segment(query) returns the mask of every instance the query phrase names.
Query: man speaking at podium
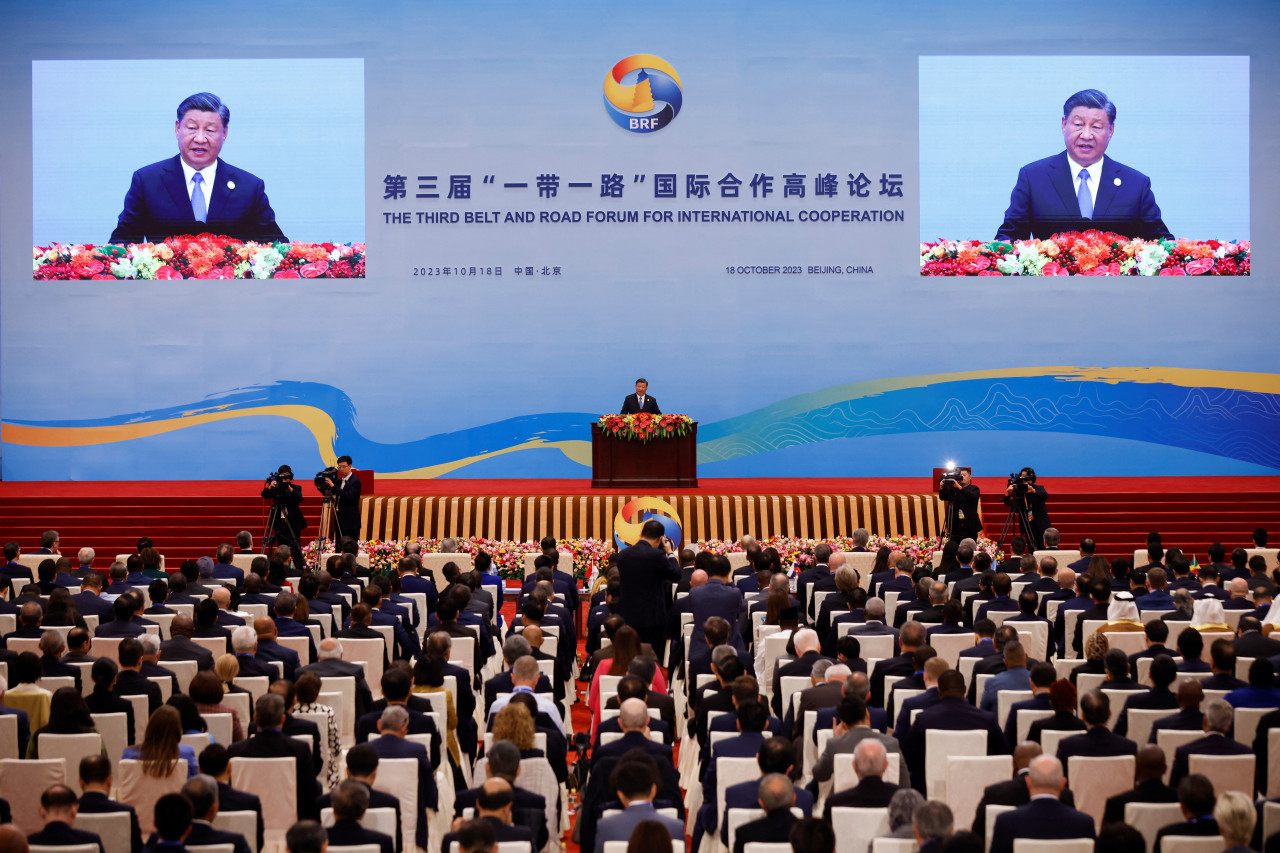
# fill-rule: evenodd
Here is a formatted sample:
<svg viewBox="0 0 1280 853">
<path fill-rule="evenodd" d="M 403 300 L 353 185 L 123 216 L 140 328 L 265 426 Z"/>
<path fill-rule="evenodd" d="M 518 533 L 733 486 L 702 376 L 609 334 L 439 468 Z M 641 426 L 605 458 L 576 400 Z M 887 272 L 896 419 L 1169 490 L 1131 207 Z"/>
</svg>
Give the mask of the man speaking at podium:
<svg viewBox="0 0 1280 853">
<path fill-rule="evenodd" d="M 996 240 L 1045 239 L 1058 232 L 1098 229 L 1131 238 L 1153 239 L 1173 237 L 1162 218 L 1147 176 L 1104 155 L 1114 132 L 1116 108 L 1105 93 L 1093 88 L 1074 93 L 1064 104 L 1061 126 L 1066 150 L 1021 168 L 1004 219 L 996 234 Z"/>
<path fill-rule="evenodd" d="M 158 242 L 175 235 L 210 233 L 247 241 L 288 242 L 277 224 L 261 178 L 218 159 L 229 125 L 229 108 L 212 93 L 198 93 L 187 98 L 178 106 L 175 132 L 180 155 L 148 165 L 134 172 L 117 225 L 110 237 L 110 244 Z"/>
<path fill-rule="evenodd" d="M 646 379 L 640 377 L 635 384 L 635 393 L 625 397 L 620 414 L 625 415 L 641 413 L 661 414 L 656 399 L 647 395 L 647 388 L 648 384 Z"/>
</svg>

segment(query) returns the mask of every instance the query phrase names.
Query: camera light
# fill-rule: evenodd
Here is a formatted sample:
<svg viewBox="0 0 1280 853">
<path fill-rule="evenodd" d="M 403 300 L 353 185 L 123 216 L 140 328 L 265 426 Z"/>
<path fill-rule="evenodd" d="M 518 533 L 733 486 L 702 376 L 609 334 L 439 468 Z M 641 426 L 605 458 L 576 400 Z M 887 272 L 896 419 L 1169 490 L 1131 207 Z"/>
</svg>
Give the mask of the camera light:
<svg viewBox="0 0 1280 853">
<path fill-rule="evenodd" d="M 950 469 L 954 469 L 955 467 L 955 462 L 949 459 L 946 463 L 946 468 Z"/>
</svg>

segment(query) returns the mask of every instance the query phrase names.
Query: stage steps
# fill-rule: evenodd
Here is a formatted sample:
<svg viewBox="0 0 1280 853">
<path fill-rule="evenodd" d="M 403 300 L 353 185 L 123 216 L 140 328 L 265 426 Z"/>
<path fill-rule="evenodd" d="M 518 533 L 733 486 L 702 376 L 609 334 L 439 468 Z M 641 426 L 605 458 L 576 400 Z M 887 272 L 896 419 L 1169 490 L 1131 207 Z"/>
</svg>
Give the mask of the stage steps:
<svg viewBox="0 0 1280 853">
<path fill-rule="evenodd" d="M 97 566 L 105 568 L 115 554 L 132 552 L 138 536 L 149 535 L 170 562 L 211 554 L 220 542 L 232 542 L 238 530 L 250 530 L 258 548 L 266 517 L 262 500 L 252 492 L 243 496 L 209 495 L 100 497 L 72 496 L 24 497 L 0 495 L 0 541 L 18 540 L 26 553 L 39 547 L 40 534 L 47 529 L 59 530 L 63 553 L 73 557 L 82 544 L 95 548 Z M 1097 539 L 1100 553 L 1126 556 L 1145 545 L 1147 533 L 1155 529 L 1163 535 L 1166 546 L 1177 545 L 1203 560 L 1208 543 L 1219 541 L 1229 548 L 1248 545 L 1254 527 L 1268 528 L 1274 540 L 1280 540 L 1280 501 L 1268 493 L 1213 492 L 1189 494 L 1126 491 L 1122 488 L 1107 493 L 1051 495 L 1049 509 L 1052 522 L 1062 532 L 1064 547 L 1072 547 L 1085 535 Z M 739 529 L 763 536 L 776 532 L 766 525 L 779 516 L 763 505 L 716 532 L 721 536 L 737 536 Z M 988 490 L 982 505 L 986 534 L 993 538 L 999 534 L 1006 512 L 997 495 Z M 544 527 L 569 520 L 539 513 L 525 518 L 518 537 L 534 538 Z M 320 502 L 310 494 L 303 506 L 311 535 L 318 529 Z M 600 527 L 604 528 L 623 501 L 617 495 L 600 511 Z M 850 534 L 853 514 L 833 517 L 835 533 Z M 474 532 L 490 536 L 488 516 L 470 516 L 471 525 L 484 524 Z M 463 528 L 468 518 L 450 516 L 450 535 Z M 539 501 L 557 496 L 511 495 L 494 497 Z M 828 532 L 825 521 L 807 535 Z M 875 507 L 872 499 L 869 528 L 874 531 Z M 706 528 L 706 516 L 697 520 L 696 526 Z M 372 529 L 372 513 L 367 518 L 368 529 Z M 886 503 L 885 524 L 891 520 Z M 434 523 L 429 533 L 439 534 Z"/>
</svg>

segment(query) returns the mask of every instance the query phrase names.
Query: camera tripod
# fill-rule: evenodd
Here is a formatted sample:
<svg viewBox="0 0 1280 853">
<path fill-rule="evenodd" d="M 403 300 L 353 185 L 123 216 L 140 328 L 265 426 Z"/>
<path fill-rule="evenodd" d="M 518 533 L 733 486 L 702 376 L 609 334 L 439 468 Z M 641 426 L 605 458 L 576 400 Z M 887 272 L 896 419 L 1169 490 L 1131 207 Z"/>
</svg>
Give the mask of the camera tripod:
<svg viewBox="0 0 1280 853">
<path fill-rule="evenodd" d="M 280 522 L 294 544 L 299 540 L 288 519 L 288 515 L 279 498 L 274 498 L 268 516 L 262 539 L 264 555 L 270 555 L 273 543 L 277 537 L 276 524 Z"/>
<path fill-rule="evenodd" d="M 1013 528 L 1015 519 L 1020 523 L 1023 535 L 1027 540 L 1030 551 L 1040 550 L 1039 534 L 1031 522 L 1031 512 L 1026 497 L 1026 490 L 1012 495 L 1010 507 L 997 542 L 997 548 L 1002 550 L 1005 538 Z"/>
<path fill-rule="evenodd" d="M 323 505 L 320 522 L 319 537 L 322 541 L 332 540 L 336 544 L 340 542 L 344 536 L 337 514 L 337 496 L 331 491 L 324 493 Z M 331 536 L 330 532 L 336 532 L 336 536 Z"/>
</svg>

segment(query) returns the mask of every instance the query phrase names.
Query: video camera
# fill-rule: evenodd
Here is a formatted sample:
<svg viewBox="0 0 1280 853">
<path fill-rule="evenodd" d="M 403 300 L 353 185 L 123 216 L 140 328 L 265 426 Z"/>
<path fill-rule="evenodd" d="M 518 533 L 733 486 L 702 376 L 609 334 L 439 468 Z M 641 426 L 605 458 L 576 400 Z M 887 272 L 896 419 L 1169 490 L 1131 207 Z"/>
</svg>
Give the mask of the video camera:
<svg viewBox="0 0 1280 853">
<path fill-rule="evenodd" d="M 963 470 L 956 466 L 949 466 L 942 474 L 940 479 L 942 483 L 950 482 L 954 484 L 959 484 Z"/>
<path fill-rule="evenodd" d="M 285 496 L 288 493 L 293 480 L 293 474 L 287 471 L 283 472 L 273 471 L 268 474 L 265 479 L 265 488 L 269 490 L 273 493 L 273 497 L 278 498 Z"/>
<path fill-rule="evenodd" d="M 314 484 L 317 490 L 326 497 L 332 496 L 334 489 L 333 485 L 341 477 L 336 467 L 330 466 L 322 470 L 315 475 Z"/>
</svg>

